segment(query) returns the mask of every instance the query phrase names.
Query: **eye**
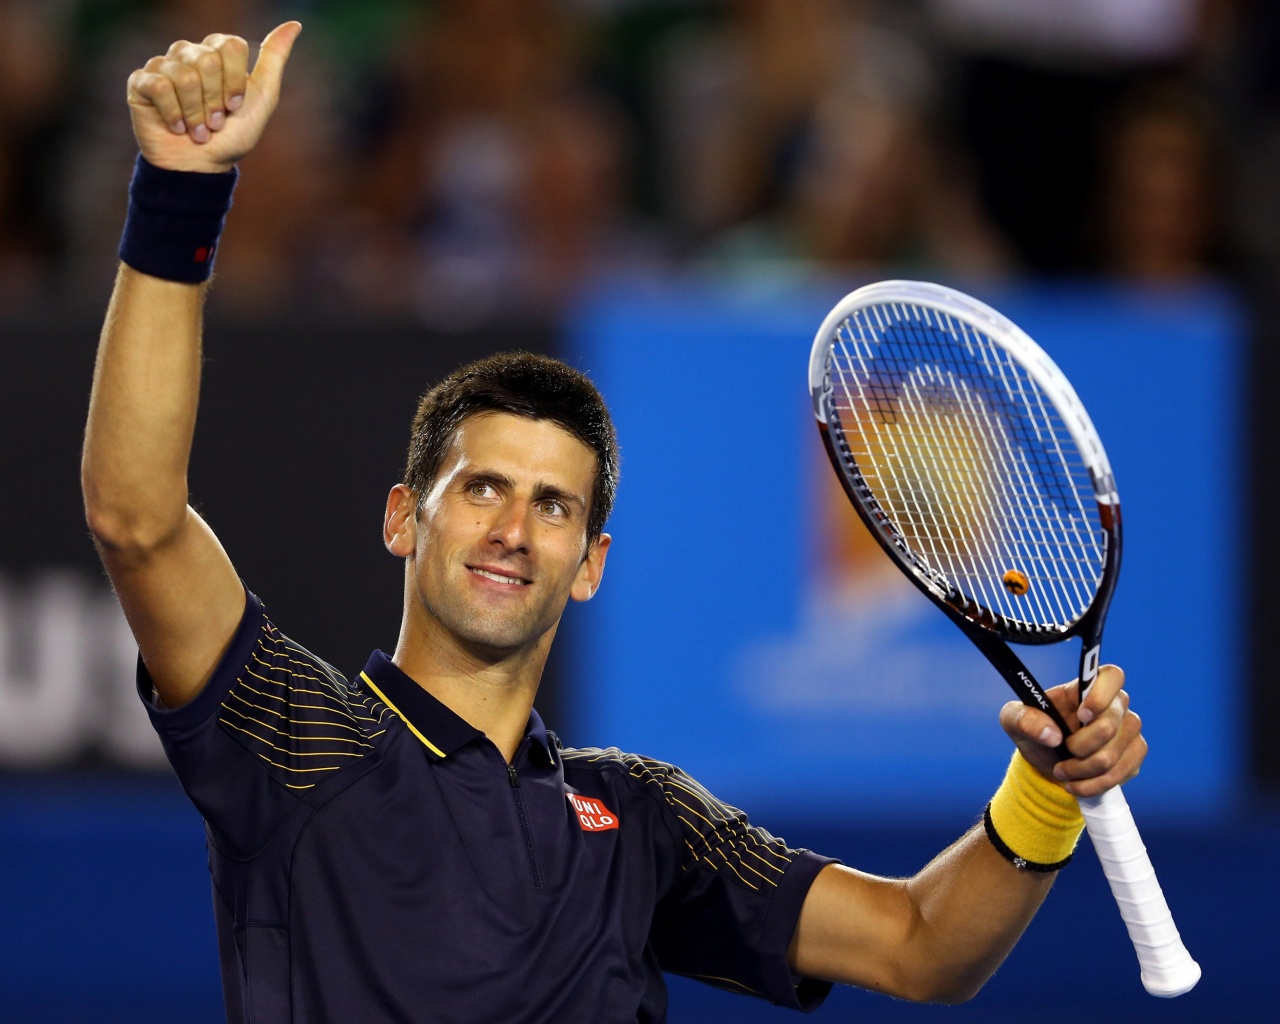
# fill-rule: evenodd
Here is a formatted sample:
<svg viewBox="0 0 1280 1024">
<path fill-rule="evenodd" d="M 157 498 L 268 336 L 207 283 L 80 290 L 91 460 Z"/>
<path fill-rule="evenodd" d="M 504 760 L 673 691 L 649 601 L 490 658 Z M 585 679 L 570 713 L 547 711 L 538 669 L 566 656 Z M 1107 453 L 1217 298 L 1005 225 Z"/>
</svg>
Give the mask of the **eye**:
<svg viewBox="0 0 1280 1024">
<path fill-rule="evenodd" d="M 552 499 L 542 499 L 537 504 L 538 511 L 542 514 L 549 517 L 560 517 L 568 515 L 568 510 L 566 506 L 558 500 Z"/>
<path fill-rule="evenodd" d="M 492 485 L 488 481 L 482 480 L 474 480 L 467 485 L 467 493 L 472 496 L 482 498 L 491 496 L 494 490 Z"/>
</svg>

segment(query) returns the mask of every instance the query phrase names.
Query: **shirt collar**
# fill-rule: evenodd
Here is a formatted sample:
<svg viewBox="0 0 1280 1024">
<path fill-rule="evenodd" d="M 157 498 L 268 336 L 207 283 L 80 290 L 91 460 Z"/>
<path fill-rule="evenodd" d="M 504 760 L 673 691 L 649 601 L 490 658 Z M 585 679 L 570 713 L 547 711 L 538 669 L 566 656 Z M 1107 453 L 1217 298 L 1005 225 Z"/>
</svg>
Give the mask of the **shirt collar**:
<svg viewBox="0 0 1280 1024">
<path fill-rule="evenodd" d="M 383 651 L 374 651 L 360 677 L 361 688 L 366 687 L 395 713 L 435 758 L 446 758 L 466 744 L 484 735 L 407 675 Z M 547 730 L 536 710 L 532 710 L 524 735 L 530 740 L 530 755 L 548 766 L 554 764 Z"/>
</svg>

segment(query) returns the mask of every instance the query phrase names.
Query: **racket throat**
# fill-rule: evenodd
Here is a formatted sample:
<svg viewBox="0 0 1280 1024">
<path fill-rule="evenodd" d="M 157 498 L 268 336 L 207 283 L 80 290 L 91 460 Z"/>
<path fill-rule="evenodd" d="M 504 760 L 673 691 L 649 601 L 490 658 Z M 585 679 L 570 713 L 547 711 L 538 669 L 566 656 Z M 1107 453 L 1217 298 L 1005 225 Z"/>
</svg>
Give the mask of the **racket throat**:
<svg viewBox="0 0 1280 1024">
<path fill-rule="evenodd" d="M 1042 687 L 1031 672 L 1009 646 L 986 631 L 968 624 L 958 616 L 954 616 L 965 632 L 1024 704 L 1042 711 L 1058 726 L 1064 741 L 1054 750 L 1060 761 L 1074 756 L 1066 748 L 1066 739 L 1073 731 L 1067 724 Z"/>
</svg>

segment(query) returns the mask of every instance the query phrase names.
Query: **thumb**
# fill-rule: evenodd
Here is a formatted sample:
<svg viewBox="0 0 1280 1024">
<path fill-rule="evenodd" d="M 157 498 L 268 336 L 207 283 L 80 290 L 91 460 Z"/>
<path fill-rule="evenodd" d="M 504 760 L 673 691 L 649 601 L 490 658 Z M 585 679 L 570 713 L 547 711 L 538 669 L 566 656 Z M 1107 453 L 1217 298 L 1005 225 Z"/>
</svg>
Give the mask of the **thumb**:
<svg viewBox="0 0 1280 1024">
<path fill-rule="evenodd" d="M 1007 734 L 1016 742 L 1021 741 L 1050 749 L 1056 748 L 1063 740 L 1061 731 L 1047 714 L 1017 701 L 1010 701 L 1001 708 L 1000 721 Z"/>
<path fill-rule="evenodd" d="M 302 30 L 301 22 L 291 21 L 279 25 L 269 33 L 261 43 L 258 57 L 251 76 L 267 95 L 273 99 L 278 95 L 283 74 L 294 44 Z"/>
<path fill-rule="evenodd" d="M 1052 777 L 1053 769 L 1058 760 L 1055 750 L 1062 741 L 1061 732 L 1049 716 L 1018 701 L 1011 701 L 1001 709 L 1000 720 L 1001 724 L 1025 759 L 1047 778 Z"/>
</svg>

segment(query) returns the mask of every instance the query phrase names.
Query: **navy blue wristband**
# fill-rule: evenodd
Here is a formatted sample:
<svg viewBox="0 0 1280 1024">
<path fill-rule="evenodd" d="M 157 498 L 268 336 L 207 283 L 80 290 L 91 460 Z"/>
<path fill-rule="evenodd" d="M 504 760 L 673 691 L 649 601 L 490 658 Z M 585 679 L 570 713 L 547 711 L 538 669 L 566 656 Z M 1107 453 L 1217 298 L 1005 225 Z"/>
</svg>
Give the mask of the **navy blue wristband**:
<svg viewBox="0 0 1280 1024">
<path fill-rule="evenodd" d="M 234 169 L 226 173 L 179 172 L 157 168 L 138 155 L 130 188 L 128 214 L 119 249 L 120 259 L 132 268 L 157 278 L 188 283 L 200 283 L 211 277 L 217 244 L 230 206 L 238 172 Z"/>
</svg>

